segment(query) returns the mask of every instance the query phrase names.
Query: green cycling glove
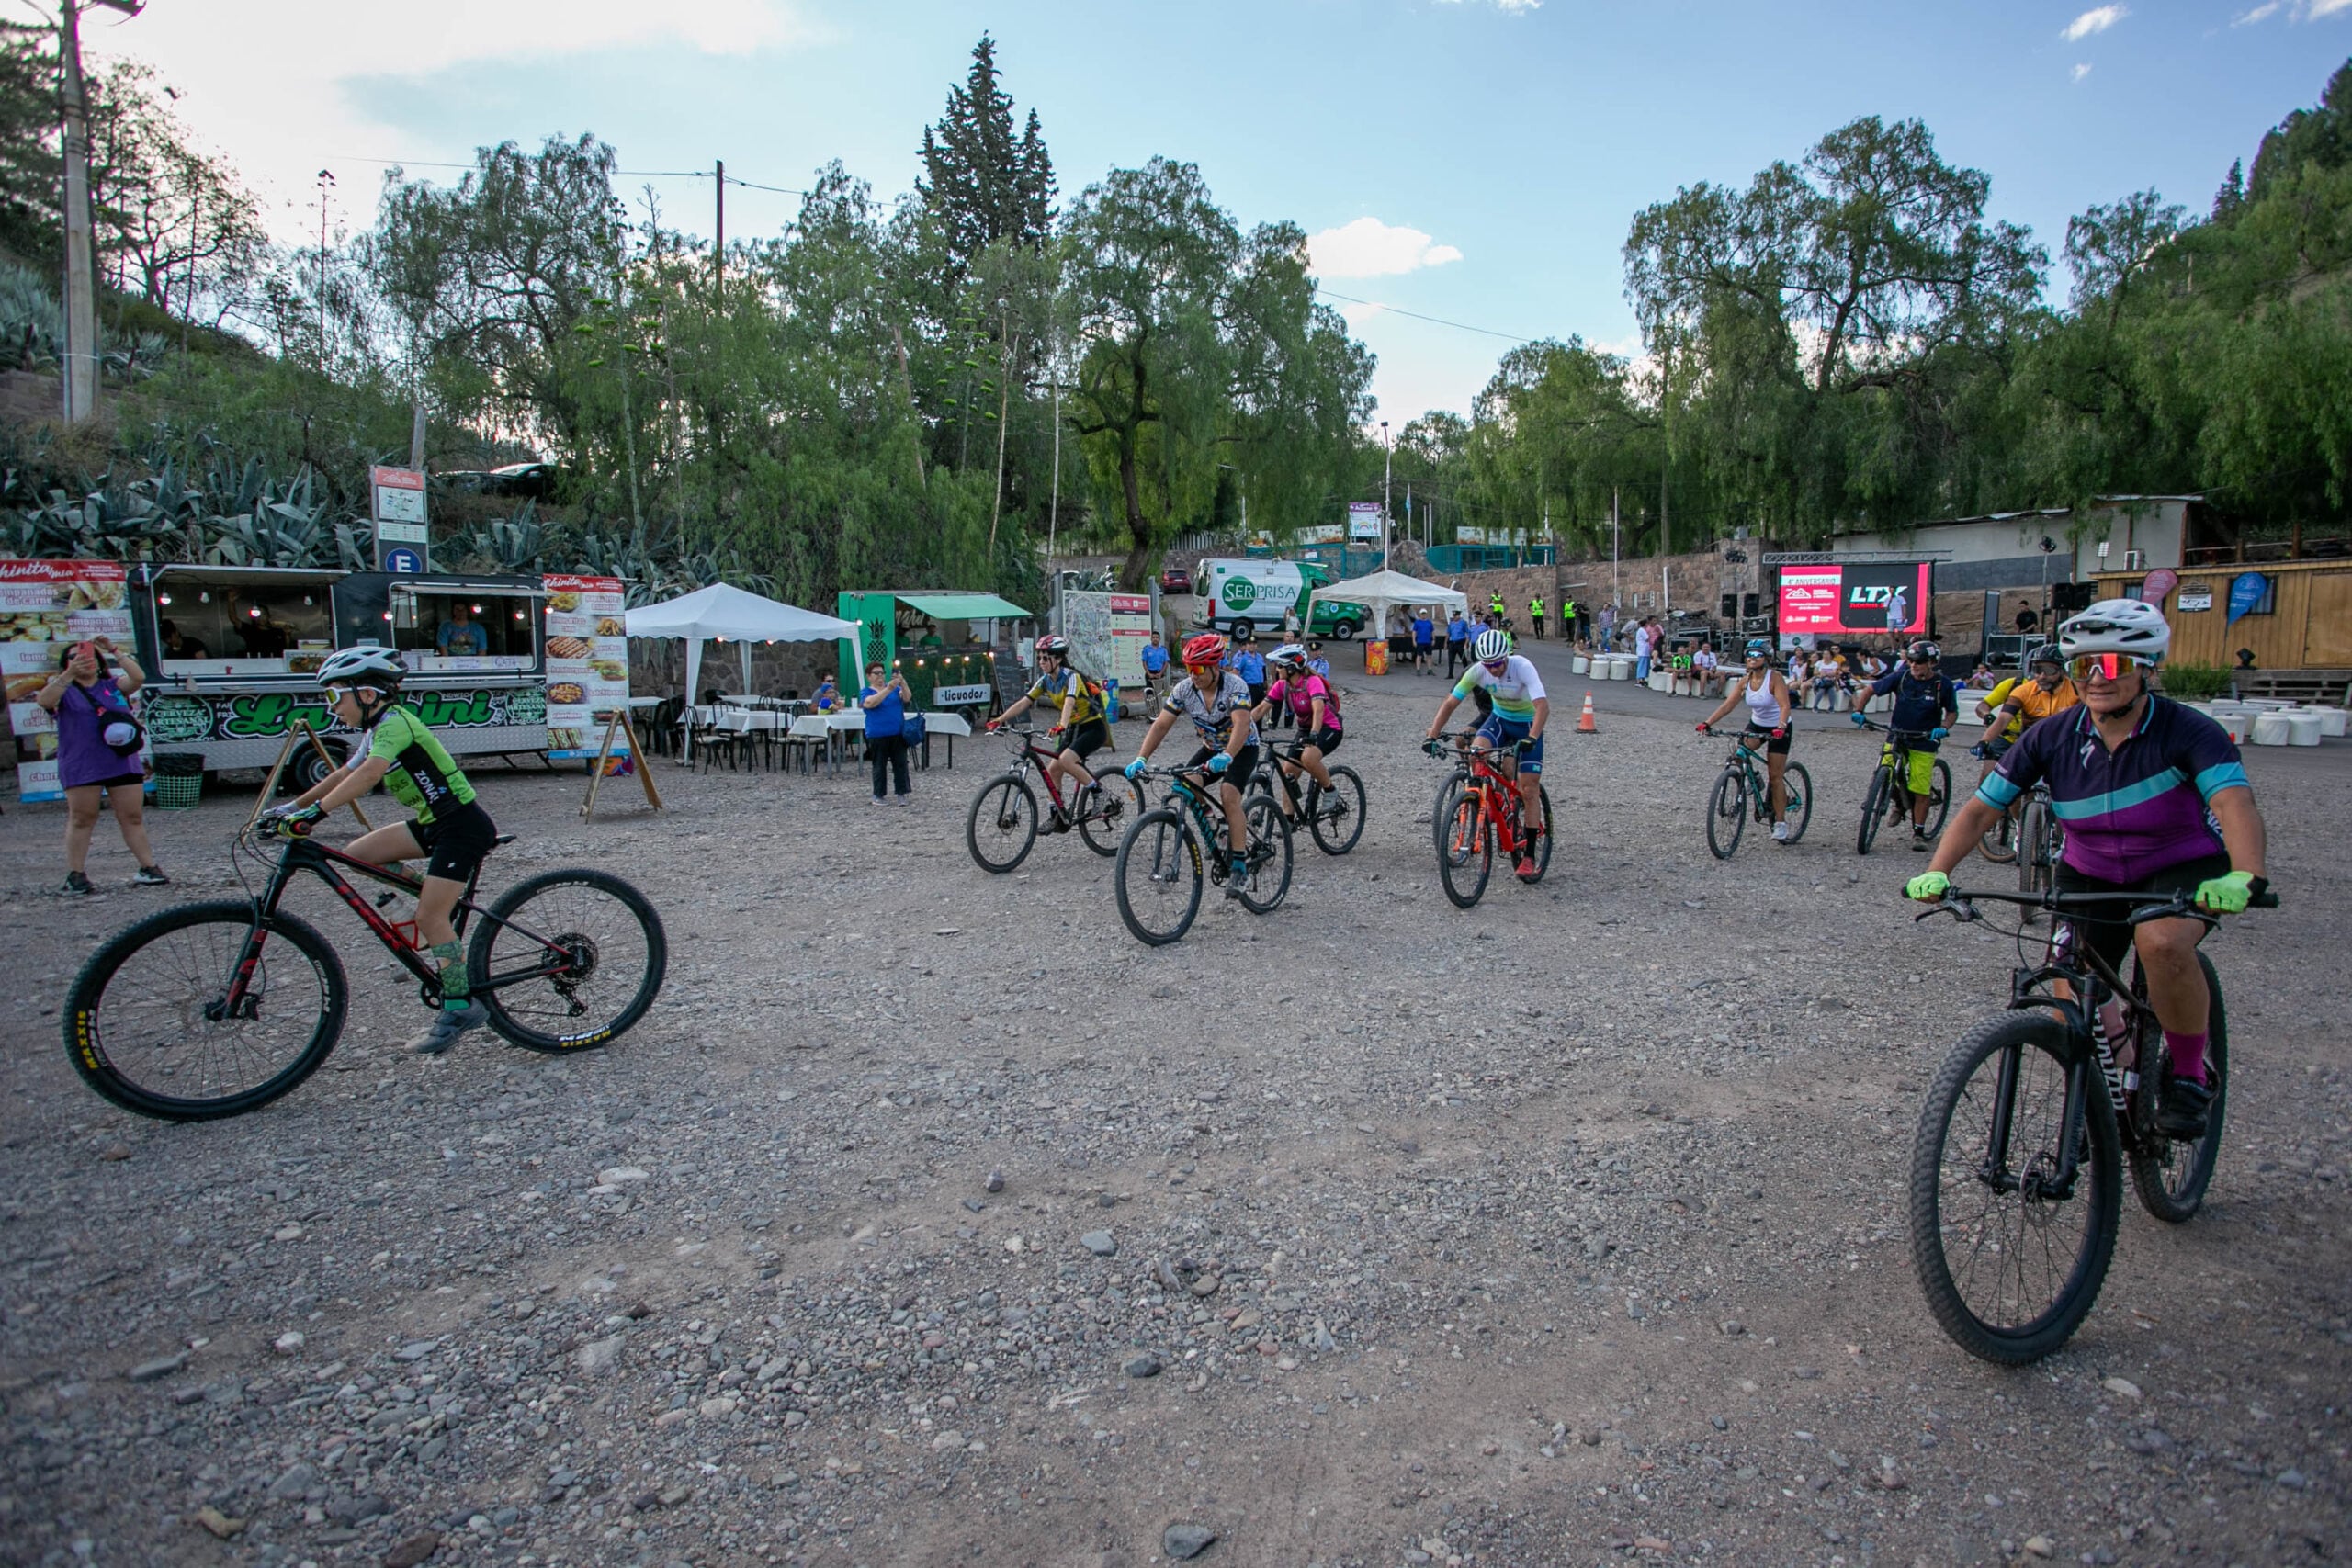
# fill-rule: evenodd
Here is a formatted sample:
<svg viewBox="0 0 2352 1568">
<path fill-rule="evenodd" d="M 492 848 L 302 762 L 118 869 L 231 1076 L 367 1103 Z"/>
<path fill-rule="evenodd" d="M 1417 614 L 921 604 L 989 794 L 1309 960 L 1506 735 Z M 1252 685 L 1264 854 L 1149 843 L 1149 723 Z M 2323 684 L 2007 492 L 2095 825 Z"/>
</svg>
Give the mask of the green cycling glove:
<svg viewBox="0 0 2352 1568">
<path fill-rule="evenodd" d="M 2230 914 L 2243 913 L 2247 908 L 2253 894 L 2253 874 L 2242 871 L 2233 871 L 2221 877 L 2211 879 L 2198 886 L 2193 901 L 2199 908 L 2211 913 Z"/>
<path fill-rule="evenodd" d="M 1905 897 L 1914 900 L 1933 901 L 1943 897 L 1951 886 L 1951 878 L 1943 872 L 1929 871 L 1909 880 L 1905 886 Z"/>
</svg>

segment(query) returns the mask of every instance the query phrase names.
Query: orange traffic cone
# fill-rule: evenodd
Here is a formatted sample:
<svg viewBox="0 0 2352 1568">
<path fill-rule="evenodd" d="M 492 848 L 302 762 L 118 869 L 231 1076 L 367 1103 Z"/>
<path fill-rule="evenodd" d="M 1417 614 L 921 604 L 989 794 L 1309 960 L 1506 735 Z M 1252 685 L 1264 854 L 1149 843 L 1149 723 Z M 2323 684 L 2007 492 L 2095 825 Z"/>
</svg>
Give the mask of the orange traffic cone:
<svg viewBox="0 0 2352 1568">
<path fill-rule="evenodd" d="M 1598 733 L 1591 690 L 1588 689 L 1585 694 L 1580 716 L 1577 728 L 1578 733 Z"/>
</svg>

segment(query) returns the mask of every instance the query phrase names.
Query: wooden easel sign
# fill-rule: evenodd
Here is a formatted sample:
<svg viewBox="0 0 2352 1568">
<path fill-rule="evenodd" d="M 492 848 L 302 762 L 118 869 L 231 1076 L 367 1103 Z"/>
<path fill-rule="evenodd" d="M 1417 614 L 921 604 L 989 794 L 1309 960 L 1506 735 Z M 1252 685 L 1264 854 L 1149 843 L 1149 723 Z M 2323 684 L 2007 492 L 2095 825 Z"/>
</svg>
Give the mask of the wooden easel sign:
<svg viewBox="0 0 2352 1568">
<path fill-rule="evenodd" d="M 333 772 L 340 765 L 304 719 L 297 717 L 291 721 L 283 745 L 265 781 L 246 825 L 250 827 L 276 796 L 284 771 L 296 753 L 301 741 L 306 740 L 328 771 Z M 348 807 L 366 831 L 373 828 L 356 798 Z"/>
<path fill-rule="evenodd" d="M 583 821 L 592 816 L 600 786 L 613 755 L 616 739 L 625 739 L 634 771 L 640 782 L 650 808 L 657 812 L 665 809 L 627 709 L 616 708 L 610 716 L 598 757 L 593 766 L 587 794 L 580 811 Z"/>
</svg>

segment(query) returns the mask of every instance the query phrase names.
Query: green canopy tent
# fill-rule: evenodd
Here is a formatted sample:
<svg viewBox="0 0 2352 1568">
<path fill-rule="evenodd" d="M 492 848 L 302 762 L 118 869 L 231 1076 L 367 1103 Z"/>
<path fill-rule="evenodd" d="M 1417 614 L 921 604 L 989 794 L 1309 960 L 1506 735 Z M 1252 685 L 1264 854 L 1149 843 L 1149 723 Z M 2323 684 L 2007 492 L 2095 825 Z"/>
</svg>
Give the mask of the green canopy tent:
<svg viewBox="0 0 2352 1568">
<path fill-rule="evenodd" d="M 844 690 L 855 691 L 863 681 L 863 664 L 877 660 L 903 673 L 922 706 L 934 706 L 934 690 L 988 686 L 993 702 L 999 653 L 1010 654 L 1025 632 L 1014 623 L 1034 622 L 1032 613 L 990 592 L 941 590 L 842 592 L 836 610 L 842 619 L 858 623 L 863 630 L 854 646 L 844 643 L 841 676 Z M 939 627 L 939 645 L 900 646 L 899 606 L 928 618 Z"/>
</svg>

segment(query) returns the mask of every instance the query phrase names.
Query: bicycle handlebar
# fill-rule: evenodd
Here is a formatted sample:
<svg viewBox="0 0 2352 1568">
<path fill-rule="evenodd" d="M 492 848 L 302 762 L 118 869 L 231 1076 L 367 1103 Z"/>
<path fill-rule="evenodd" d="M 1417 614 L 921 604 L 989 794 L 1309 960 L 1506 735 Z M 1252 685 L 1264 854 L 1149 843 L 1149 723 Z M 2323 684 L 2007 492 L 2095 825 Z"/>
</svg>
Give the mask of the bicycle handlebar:
<svg viewBox="0 0 2352 1568">
<path fill-rule="evenodd" d="M 1947 912 L 1964 924 L 1983 919 L 1973 905 L 1979 901 L 1991 901 L 2058 912 L 2111 906 L 2139 897 L 2132 894 L 2045 892 L 2027 894 L 1998 890 L 1973 891 L 1949 888 L 1943 897 L 1914 919 L 1918 921 Z M 2120 919 L 2093 916 L 2077 916 L 2090 923 L 2135 926 L 2162 919 L 2189 918 L 2217 924 L 2219 916 L 2195 907 L 2192 890 L 2179 890 L 2165 897 L 2134 904 L 2130 915 Z M 2248 908 L 2273 908 L 2280 907 L 2277 891 L 2267 888 L 2249 899 Z"/>
</svg>

